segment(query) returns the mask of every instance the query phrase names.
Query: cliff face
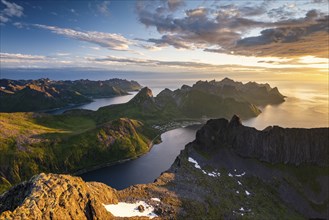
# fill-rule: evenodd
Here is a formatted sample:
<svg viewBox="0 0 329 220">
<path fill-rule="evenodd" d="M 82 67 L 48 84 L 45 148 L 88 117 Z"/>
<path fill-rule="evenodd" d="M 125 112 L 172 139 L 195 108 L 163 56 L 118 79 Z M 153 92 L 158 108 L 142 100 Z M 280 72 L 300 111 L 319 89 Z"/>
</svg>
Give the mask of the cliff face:
<svg viewBox="0 0 329 220">
<path fill-rule="evenodd" d="M 197 132 L 197 136 L 196 141 L 200 148 L 205 148 L 210 151 L 222 147 L 227 147 L 231 148 L 239 155 L 243 157 L 256 158 L 262 161 L 273 163 L 281 163 L 298 165 L 306 163 L 324 166 L 328 166 L 329 164 L 328 157 L 329 159 L 329 137 L 328 139 L 329 132 L 328 128 L 315 128 L 311 129 L 295 128 L 283 128 L 276 126 L 267 128 L 261 131 L 254 128 L 243 126 L 238 116 L 234 116 L 231 120 L 221 119 L 209 120 L 205 126 Z"/>
</svg>

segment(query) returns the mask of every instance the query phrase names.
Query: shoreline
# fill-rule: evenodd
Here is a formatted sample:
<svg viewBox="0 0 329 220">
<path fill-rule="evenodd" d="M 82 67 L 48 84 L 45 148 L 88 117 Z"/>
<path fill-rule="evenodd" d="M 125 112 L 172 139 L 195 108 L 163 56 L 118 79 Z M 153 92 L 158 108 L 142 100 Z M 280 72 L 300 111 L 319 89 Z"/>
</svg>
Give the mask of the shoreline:
<svg viewBox="0 0 329 220">
<path fill-rule="evenodd" d="M 86 173 L 99 169 L 106 167 L 110 167 L 116 165 L 128 162 L 129 161 L 137 159 L 144 155 L 145 155 L 150 152 L 155 144 L 154 143 L 155 140 L 160 137 L 160 141 L 161 139 L 161 137 L 165 132 L 180 128 L 184 128 L 186 127 L 198 125 L 202 125 L 202 123 L 196 121 L 193 123 L 188 123 L 188 125 L 186 125 L 185 126 L 186 122 L 179 123 L 179 125 L 175 124 L 171 127 L 165 127 L 165 130 L 161 130 L 161 133 L 154 137 L 151 142 L 150 142 L 148 151 L 144 153 L 142 153 L 134 157 L 130 158 L 123 159 L 115 161 L 112 161 L 93 166 L 86 168 L 81 169 L 74 172 L 68 172 L 68 174 L 76 176 L 79 176 Z M 159 144 L 163 141 L 160 142 L 156 144 Z"/>
<path fill-rule="evenodd" d="M 95 102 L 96 99 L 111 98 L 121 97 L 123 96 L 134 95 L 133 93 L 139 91 L 128 91 L 128 93 L 127 94 L 119 95 L 104 96 L 88 97 L 89 98 L 92 100 L 88 102 L 79 103 L 75 104 L 71 104 L 61 107 L 54 108 L 41 110 L 35 111 L 32 112 L 51 114 L 52 115 L 60 115 L 64 113 L 65 113 L 65 111 L 72 110 L 78 107 Z M 63 112 L 61 113 L 57 113 L 54 111 L 61 111 L 59 110 L 63 110 Z M 88 108 L 87 110 L 89 110 Z"/>
<path fill-rule="evenodd" d="M 144 153 L 138 155 L 134 157 L 130 158 L 123 159 L 115 161 L 105 163 L 98 165 L 93 166 L 88 168 L 81 169 L 75 172 L 69 174 L 76 176 L 82 175 L 82 174 L 99 169 L 106 167 L 114 166 L 115 165 L 120 164 L 133 160 L 137 159 L 142 156 L 145 155 L 150 152 L 154 145 L 153 143 L 160 135 L 160 138 L 163 133 L 162 133 L 153 138 L 149 145 L 148 151 Z"/>
</svg>

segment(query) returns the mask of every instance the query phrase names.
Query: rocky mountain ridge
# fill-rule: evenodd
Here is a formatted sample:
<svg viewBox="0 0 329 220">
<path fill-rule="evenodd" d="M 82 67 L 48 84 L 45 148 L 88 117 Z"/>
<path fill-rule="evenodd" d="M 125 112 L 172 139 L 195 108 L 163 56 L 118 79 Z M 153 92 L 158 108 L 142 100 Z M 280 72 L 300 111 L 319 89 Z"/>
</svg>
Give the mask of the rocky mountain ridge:
<svg viewBox="0 0 329 220">
<path fill-rule="evenodd" d="M 138 91 L 142 87 L 135 81 L 130 81 L 119 79 L 114 79 L 99 81 L 82 80 L 68 81 L 56 81 L 48 79 L 28 80 L 18 80 L 0 79 L 0 111 L 4 112 L 29 111 L 35 111 L 56 108 L 63 107 L 69 105 L 91 102 L 93 98 L 105 97 L 122 95 L 126 95 L 130 91 Z"/>
<path fill-rule="evenodd" d="M 206 125 L 201 128 L 197 133 L 196 142 L 208 151 L 212 151 L 217 148 L 224 147 L 231 148 L 234 152 L 243 157 L 252 158 L 271 163 L 280 163 L 298 165 L 305 164 L 311 164 L 329 167 L 329 147 L 328 128 L 315 128 L 311 129 L 297 128 L 282 128 L 278 126 L 270 126 L 261 131 L 254 128 L 243 126 L 239 117 L 233 116 L 231 120 L 221 119 L 209 120 Z"/>
<path fill-rule="evenodd" d="M 261 84 L 254 82 L 249 82 L 244 84 L 241 82 L 237 82 L 233 80 L 228 78 L 224 78 L 223 80 L 219 81 L 211 80 L 213 81 L 199 81 L 194 84 L 190 89 L 202 91 L 206 91 L 209 93 L 225 98 L 233 98 L 239 101 L 246 101 L 258 105 L 278 104 L 284 102 L 284 97 L 279 91 L 277 87 L 272 88 L 268 83 Z"/>
</svg>

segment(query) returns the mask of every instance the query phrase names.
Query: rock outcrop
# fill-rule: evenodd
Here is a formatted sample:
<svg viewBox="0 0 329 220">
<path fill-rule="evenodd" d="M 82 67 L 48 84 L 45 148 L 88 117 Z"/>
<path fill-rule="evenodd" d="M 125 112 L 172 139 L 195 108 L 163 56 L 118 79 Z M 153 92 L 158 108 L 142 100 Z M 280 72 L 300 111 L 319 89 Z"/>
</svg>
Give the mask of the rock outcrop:
<svg viewBox="0 0 329 220">
<path fill-rule="evenodd" d="M 56 219 L 60 220 L 67 219 L 112 219 L 113 217 L 110 212 L 107 212 L 103 205 L 105 203 L 117 203 L 116 190 L 109 187 L 104 184 L 95 182 L 87 183 L 80 178 L 67 175 L 45 174 L 43 173 L 34 177 L 29 181 L 20 184 L 8 191 L 0 197 L 0 219 Z"/>
<path fill-rule="evenodd" d="M 283 128 L 276 126 L 272 126 L 260 131 L 254 128 L 243 126 L 238 116 L 233 116 L 233 118 L 229 121 L 225 119 L 217 119 L 209 120 L 205 126 L 197 132 L 196 142 L 200 148 L 206 148 L 203 150 L 210 151 L 223 147 L 227 147 L 231 148 L 239 155 L 243 157 L 253 158 L 272 163 L 279 163 L 299 165 L 307 163 L 322 166 L 328 166 L 329 164 L 328 157 L 329 159 L 329 128 L 314 128 L 310 129 L 296 128 Z"/>
</svg>

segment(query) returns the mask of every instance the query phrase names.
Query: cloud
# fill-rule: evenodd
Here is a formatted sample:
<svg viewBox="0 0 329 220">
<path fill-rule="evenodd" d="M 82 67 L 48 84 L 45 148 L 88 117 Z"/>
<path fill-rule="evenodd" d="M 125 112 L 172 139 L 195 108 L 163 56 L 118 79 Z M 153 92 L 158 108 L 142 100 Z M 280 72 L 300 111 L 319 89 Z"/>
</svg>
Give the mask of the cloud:
<svg viewBox="0 0 329 220">
<path fill-rule="evenodd" d="M 71 8 L 69 11 L 73 14 L 77 16 L 79 15 L 77 11 L 75 9 Z"/>
<path fill-rule="evenodd" d="M 75 60 L 71 57 L 69 57 L 69 54 L 61 54 L 59 53 L 54 56 L 33 55 L 29 54 L 11 53 L 0 53 L 0 58 L 2 66 L 0 67 L 5 68 L 16 68 L 14 69 L 21 68 L 36 68 L 43 67 L 41 68 L 57 67 L 61 67 L 71 65 L 76 65 L 76 60 Z"/>
<path fill-rule="evenodd" d="M 321 4 L 324 3 L 328 3 L 328 0 L 312 0 L 312 3 L 317 3 Z"/>
<path fill-rule="evenodd" d="M 37 24 L 33 26 L 44 29 L 49 30 L 54 33 L 71 38 L 99 45 L 100 46 L 106 48 L 110 50 L 125 51 L 129 50 L 129 45 L 133 43 L 132 42 L 121 35 L 119 34 L 115 34 L 93 31 L 77 31 L 73 29 L 56 27 L 57 26 L 52 26 Z"/>
<path fill-rule="evenodd" d="M 19 22 L 17 22 L 13 23 L 14 26 L 20 29 L 24 27 L 24 24 L 23 24 Z"/>
<path fill-rule="evenodd" d="M 165 61 L 150 59 L 129 58 L 123 57 L 108 56 L 104 58 L 87 58 L 88 61 L 94 61 L 100 63 L 119 63 L 132 64 L 146 66 L 157 66 L 178 67 L 199 68 L 215 68 L 220 66 L 222 65 L 216 65 L 204 63 L 195 62 L 183 61 Z"/>
<path fill-rule="evenodd" d="M 15 3 L 11 3 L 11 2 L 5 0 L 1 0 L 1 2 L 5 7 L 0 13 L 0 23 L 5 23 L 11 20 L 11 18 L 15 17 L 19 17 L 23 16 L 23 12 L 24 8 L 21 6 Z"/>
<path fill-rule="evenodd" d="M 70 56 L 72 54 L 68 53 L 61 53 L 59 52 L 54 55 L 59 56 Z"/>
<path fill-rule="evenodd" d="M 182 6 L 186 5 L 185 4 L 183 0 L 169 0 L 167 1 L 168 7 L 171 11 L 175 11 L 176 10 Z"/>
<path fill-rule="evenodd" d="M 27 60 L 31 61 L 32 60 L 36 61 L 45 60 L 46 57 L 45 56 L 35 55 L 23 54 L 17 53 L 19 54 L 4 53 L 0 53 L 1 62 L 12 61 L 10 62 L 18 61 Z"/>
<path fill-rule="evenodd" d="M 329 29 L 328 24 L 329 20 L 329 16 L 325 16 L 324 18 L 318 19 L 313 23 L 289 27 L 267 29 L 263 30 L 259 36 L 245 38 L 238 41 L 235 47 L 230 49 L 244 55 L 269 56 L 274 56 L 289 57 L 311 55 L 319 57 L 328 58 L 328 43 L 329 45 L 328 37 Z"/>
<path fill-rule="evenodd" d="M 150 5 L 146 3 L 144 5 L 139 3 L 137 10 L 140 22 L 148 27 L 154 26 L 160 34 L 164 35 L 158 39 L 149 39 L 146 41 L 155 43 L 158 46 L 171 45 L 177 48 L 204 48 L 208 46 L 224 44 L 225 45 L 233 45 L 236 41 L 240 39 L 242 31 L 246 31 L 253 27 L 265 26 L 265 23 L 238 16 L 237 9 L 231 5 L 223 6 L 217 10 L 201 7 L 190 9 L 185 11 L 185 16 L 181 18 L 176 18 L 170 13 L 161 14 L 150 10 Z M 259 8 L 255 9 L 247 7 L 242 10 L 244 14 L 248 15 L 255 14 L 259 14 L 261 10 Z"/>
<path fill-rule="evenodd" d="M 103 1 L 103 2 L 99 4 L 96 6 L 98 11 L 99 12 L 104 15 L 107 16 L 111 15 L 110 14 L 109 9 L 110 1 Z"/>
<path fill-rule="evenodd" d="M 251 56 L 282 56 L 289 57 L 311 55 L 323 57 L 327 55 L 328 35 L 328 16 L 315 10 L 309 10 L 304 17 L 295 18 L 298 10 L 296 4 L 288 4 L 275 8 L 269 6 L 272 1 L 264 1 L 260 3 L 246 4 L 223 4 L 212 7 L 198 7 L 185 10 L 184 15 L 171 12 L 167 7 L 159 12 L 159 8 L 154 8 L 155 2 L 139 2 L 136 7 L 139 21 L 147 27 L 154 27 L 162 36 L 158 38 L 143 39 L 142 41 L 152 43 L 157 47 L 172 46 L 176 48 L 193 49 L 202 49 L 207 52 L 213 52 L 244 55 Z M 258 29 L 262 30 L 259 36 L 248 36 L 249 32 L 254 29 Z"/>
</svg>

